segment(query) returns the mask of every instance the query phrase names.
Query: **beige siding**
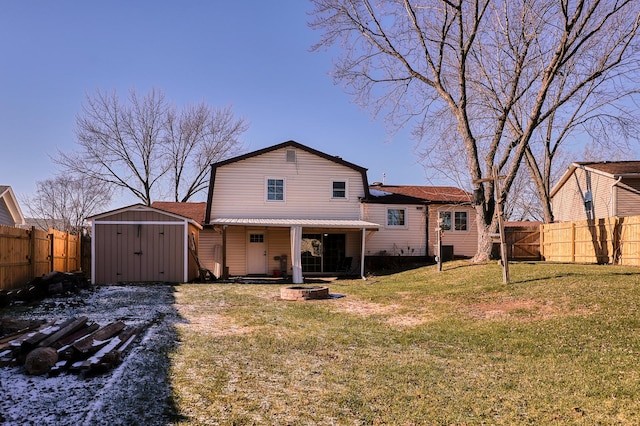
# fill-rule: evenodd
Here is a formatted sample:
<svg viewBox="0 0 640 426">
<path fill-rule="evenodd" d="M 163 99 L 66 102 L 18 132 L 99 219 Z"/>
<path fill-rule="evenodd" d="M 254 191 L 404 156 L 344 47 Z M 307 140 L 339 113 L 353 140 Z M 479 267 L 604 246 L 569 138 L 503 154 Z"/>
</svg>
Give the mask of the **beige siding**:
<svg viewBox="0 0 640 426">
<path fill-rule="evenodd" d="M 622 217 L 635 216 L 640 215 L 640 179 L 624 179 L 619 183 L 617 184 L 614 192 L 617 202 L 615 215 Z"/>
<path fill-rule="evenodd" d="M 554 214 L 554 220 L 558 222 L 575 221 L 584 220 L 588 219 L 585 207 L 585 193 L 590 189 L 592 196 L 594 219 L 599 218 L 605 218 L 613 215 L 615 210 L 612 195 L 612 185 L 616 182 L 612 178 L 579 168 L 578 167 L 561 188 L 559 188 L 552 198 L 552 210 Z"/>
<path fill-rule="evenodd" d="M 363 220 L 380 224 L 382 226 L 366 241 L 366 255 L 420 256 L 426 256 L 426 211 L 424 206 L 408 205 L 363 204 Z M 405 209 L 407 226 L 403 228 L 397 227 L 389 227 L 385 226 L 387 222 L 387 208 L 398 209 Z"/>
<path fill-rule="evenodd" d="M 220 278 L 222 275 L 222 235 L 221 231 L 210 229 L 203 229 L 200 233 L 198 248 L 198 254 L 201 265 L 212 272 L 216 277 Z"/>
<path fill-rule="evenodd" d="M 436 229 L 438 225 L 437 220 L 441 211 L 451 211 L 453 217 L 455 212 L 467 211 L 468 225 L 466 231 L 446 230 L 442 236 L 442 244 L 446 246 L 453 246 L 454 256 L 472 257 L 477 253 L 478 232 L 476 224 L 476 214 L 474 209 L 470 206 L 452 205 L 429 205 L 429 222 L 428 226 L 429 232 L 428 255 L 433 256 L 437 251 L 437 233 Z"/>
<path fill-rule="evenodd" d="M 290 232 L 289 228 L 269 228 L 267 231 L 267 273 L 269 274 L 275 270 L 280 270 L 280 260 L 275 258 L 284 255 L 287 257 L 287 269 L 282 273 L 291 274 L 291 255 Z"/>
<path fill-rule="evenodd" d="M 296 218 L 359 219 L 359 197 L 365 196 L 361 173 L 350 168 L 317 156 L 302 150 L 296 150 L 296 163 L 286 162 L 286 149 L 283 148 L 221 167 L 216 171 L 212 207 L 212 218 L 244 217 L 249 218 Z M 266 178 L 285 179 L 285 201 L 266 201 Z M 332 183 L 335 180 L 347 181 L 347 199 L 332 199 Z"/>
</svg>

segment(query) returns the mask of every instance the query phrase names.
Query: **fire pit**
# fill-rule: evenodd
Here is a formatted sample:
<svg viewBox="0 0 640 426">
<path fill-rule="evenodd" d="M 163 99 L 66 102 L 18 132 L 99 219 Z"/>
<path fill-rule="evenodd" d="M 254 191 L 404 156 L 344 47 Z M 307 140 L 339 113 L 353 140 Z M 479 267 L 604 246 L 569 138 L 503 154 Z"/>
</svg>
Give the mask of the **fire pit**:
<svg viewBox="0 0 640 426">
<path fill-rule="evenodd" d="M 291 287 L 282 288 L 280 292 L 280 296 L 282 300 L 299 301 L 309 300 L 316 299 L 325 299 L 329 298 L 329 291 L 328 287 L 322 286 L 293 286 Z"/>
</svg>

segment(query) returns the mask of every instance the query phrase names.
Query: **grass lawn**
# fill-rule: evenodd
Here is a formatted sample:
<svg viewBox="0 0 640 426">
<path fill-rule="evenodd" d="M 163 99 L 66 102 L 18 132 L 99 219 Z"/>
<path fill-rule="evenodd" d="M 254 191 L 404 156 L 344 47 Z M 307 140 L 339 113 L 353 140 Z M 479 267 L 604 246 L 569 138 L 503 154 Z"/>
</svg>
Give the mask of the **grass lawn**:
<svg viewBox="0 0 640 426">
<path fill-rule="evenodd" d="M 171 356 L 171 383 L 182 424 L 376 425 L 469 424 L 640 424 L 640 268 L 585 265 L 535 264 L 511 264 L 511 285 L 502 284 L 502 270 L 498 264 L 474 265 L 460 261 L 445 264 L 442 273 L 431 267 L 363 280 L 336 281 L 329 284 L 330 292 L 345 297 L 319 301 L 291 302 L 279 300 L 280 285 L 189 284 L 177 286 L 176 307 L 185 321 L 177 326 L 180 344 Z"/>
</svg>

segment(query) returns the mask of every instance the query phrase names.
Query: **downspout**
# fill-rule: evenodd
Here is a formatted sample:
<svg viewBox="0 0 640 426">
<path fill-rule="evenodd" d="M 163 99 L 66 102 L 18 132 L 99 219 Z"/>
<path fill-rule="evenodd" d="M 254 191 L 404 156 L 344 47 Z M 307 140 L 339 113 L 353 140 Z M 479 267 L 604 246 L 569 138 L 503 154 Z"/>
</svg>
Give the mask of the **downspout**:
<svg viewBox="0 0 640 426">
<path fill-rule="evenodd" d="M 96 231 L 96 220 L 93 220 L 91 224 L 91 282 L 94 286 L 96 283 L 96 252 L 95 243 L 96 237 L 95 239 Z"/>
<path fill-rule="evenodd" d="M 361 278 L 366 281 L 365 273 L 364 275 L 365 261 L 365 254 L 366 234 L 366 228 L 362 228 L 362 232 L 361 253 L 361 266 L 360 264 Z"/>
<path fill-rule="evenodd" d="M 619 176 L 617 180 L 611 185 L 610 196 L 610 204 L 609 202 L 610 210 L 610 217 L 614 216 L 614 189 L 617 185 L 622 180 L 622 176 Z M 616 206 L 616 211 L 617 209 L 617 204 Z"/>
<path fill-rule="evenodd" d="M 617 233 L 616 228 L 618 228 L 619 222 L 618 220 L 615 220 L 613 229 L 611 231 L 612 235 L 610 236 L 613 248 L 613 252 L 612 261 L 613 264 L 618 264 L 622 250 L 620 238 L 616 238 Z M 617 180 L 611 185 L 610 196 L 610 200 L 609 204 L 610 210 L 609 221 L 614 215 L 614 190 L 618 183 L 620 183 L 622 179 L 622 176 L 619 176 Z M 615 209 L 617 214 L 617 200 L 615 200 Z"/>
</svg>

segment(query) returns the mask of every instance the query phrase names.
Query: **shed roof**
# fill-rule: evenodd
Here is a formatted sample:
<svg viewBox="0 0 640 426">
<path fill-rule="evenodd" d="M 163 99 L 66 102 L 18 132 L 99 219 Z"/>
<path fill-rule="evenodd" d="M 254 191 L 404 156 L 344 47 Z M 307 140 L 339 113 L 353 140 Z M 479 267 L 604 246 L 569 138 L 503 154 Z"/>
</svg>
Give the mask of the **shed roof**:
<svg viewBox="0 0 640 426">
<path fill-rule="evenodd" d="M 466 203 L 471 202 L 473 198 L 472 194 L 460 188 L 448 186 L 426 186 L 404 185 L 393 185 L 373 184 L 370 188 L 388 193 L 402 195 L 427 202 L 440 204 L 459 203 Z"/>
<path fill-rule="evenodd" d="M 133 205 L 127 206 L 91 216 L 87 218 L 87 221 L 91 223 L 96 220 L 100 219 L 104 219 L 116 214 L 125 212 L 130 211 L 152 211 L 166 215 L 172 217 L 186 221 L 195 225 L 202 230 L 202 224 L 194 219 L 184 215 L 157 208 L 157 207 L 148 206 L 143 204 L 135 204 Z"/>
</svg>

